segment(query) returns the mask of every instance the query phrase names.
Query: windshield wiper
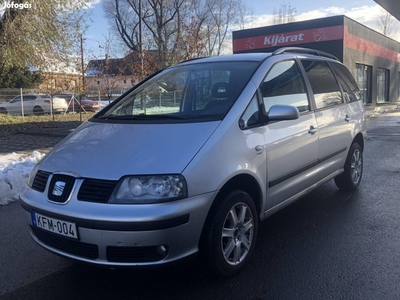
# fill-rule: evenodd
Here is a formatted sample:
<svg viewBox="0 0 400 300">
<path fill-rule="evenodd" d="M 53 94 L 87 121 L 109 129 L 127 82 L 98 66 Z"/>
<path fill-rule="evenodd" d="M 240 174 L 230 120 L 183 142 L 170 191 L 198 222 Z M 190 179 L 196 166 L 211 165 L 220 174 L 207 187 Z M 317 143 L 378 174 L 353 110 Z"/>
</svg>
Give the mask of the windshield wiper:
<svg viewBox="0 0 400 300">
<path fill-rule="evenodd" d="M 99 119 L 103 119 L 122 120 L 152 120 L 156 119 L 157 120 L 168 119 L 183 120 L 189 118 L 185 115 L 181 115 L 161 114 L 152 114 L 148 115 L 144 114 L 140 114 L 138 115 L 111 115 L 103 116 L 99 117 Z"/>
</svg>

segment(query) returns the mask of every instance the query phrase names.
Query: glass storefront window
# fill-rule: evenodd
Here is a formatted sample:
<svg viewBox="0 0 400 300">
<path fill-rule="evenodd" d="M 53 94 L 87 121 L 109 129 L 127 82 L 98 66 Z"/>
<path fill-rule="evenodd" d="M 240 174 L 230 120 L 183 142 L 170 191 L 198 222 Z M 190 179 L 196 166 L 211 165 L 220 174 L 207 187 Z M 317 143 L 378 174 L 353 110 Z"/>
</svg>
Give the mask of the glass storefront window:
<svg viewBox="0 0 400 300">
<path fill-rule="evenodd" d="M 356 64 L 356 78 L 355 78 L 360 89 L 361 95 L 362 93 L 362 98 L 365 104 L 372 103 L 371 89 L 372 68 L 371 66 L 360 64 Z"/>
<path fill-rule="evenodd" d="M 381 68 L 377 68 L 377 103 L 382 103 L 389 102 L 389 70 Z"/>
<path fill-rule="evenodd" d="M 400 99 L 400 71 L 398 74 L 398 102 Z"/>
</svg>

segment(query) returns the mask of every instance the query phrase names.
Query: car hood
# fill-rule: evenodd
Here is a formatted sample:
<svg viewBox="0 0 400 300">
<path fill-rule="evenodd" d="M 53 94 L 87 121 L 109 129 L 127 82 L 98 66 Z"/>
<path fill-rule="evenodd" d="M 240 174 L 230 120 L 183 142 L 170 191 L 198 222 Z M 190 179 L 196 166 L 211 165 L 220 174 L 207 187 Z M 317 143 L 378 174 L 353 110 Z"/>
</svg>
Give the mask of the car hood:
<svg viewBox="0 0 400 300">
<path fill-rule="evenodd" d="M 108 123 L 86 122 L 73 132 L 42 159 L 40 163 L 40 169 L 51 172 L 71 172 L 80 177 L 116 180 L 125 175 L 138 175 L 165 174 L 169 173 L 180 174 L 219 125 L 220 121 L 209 122 L 176 124 L 122 124 Z"/>
</svg>

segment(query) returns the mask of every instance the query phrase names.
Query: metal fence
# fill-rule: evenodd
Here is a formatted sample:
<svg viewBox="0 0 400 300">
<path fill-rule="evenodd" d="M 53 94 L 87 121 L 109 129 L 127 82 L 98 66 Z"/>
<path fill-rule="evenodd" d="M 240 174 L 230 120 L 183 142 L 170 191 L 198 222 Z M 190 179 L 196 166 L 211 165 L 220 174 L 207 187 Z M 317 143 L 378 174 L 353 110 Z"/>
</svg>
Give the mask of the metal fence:
<svg viewBox="0 0 400 300">
<path fill-rule="evenodd" d="M 0 116 L 12 116 L 12 118 L 25 118 L 28 116 L 43 116 L 40 118 L 30 118 L 29 121 L 42 121 L 43 119 L 55 121 L 67 121 L 76 119 L 72 115 L 80 114 L 78 120 L 87 119 L 92 114 L 100 110 L 113 101 L 127 90 L 116 90 L 106 94 L 102 94 L 97 90 L 89 90 L 84 97 L 71 93 L 51 93 L 45 90 L 31 89 L 0 89 Z M 159 94 L 155 95 L 147 100 L 146 107 L 179 107 L 183 93 L 160 91 Z M 86 117 L 82 118 L 81 114 L 88 114 Z"/>
<path fill-rule="evenodd" d="M 58 93 L 37 89 L 0 89 L 0 115 L 8 115 L 17 117 L 34 116 L 51 115 L 49 116 L 58 115 L 57 120 L 62 120 L 67 119 L 66 115 L 73 113 L 91 113 L 99 111 L 103 107 L 111 102 L 121 95 L 124 91 L 120 90 L 112 91 L 106 95 L 102 94 L 97 90 L 87 92 L 87 96 L 83 97 L 77 94 L 70 92 Z"/>
</svg>

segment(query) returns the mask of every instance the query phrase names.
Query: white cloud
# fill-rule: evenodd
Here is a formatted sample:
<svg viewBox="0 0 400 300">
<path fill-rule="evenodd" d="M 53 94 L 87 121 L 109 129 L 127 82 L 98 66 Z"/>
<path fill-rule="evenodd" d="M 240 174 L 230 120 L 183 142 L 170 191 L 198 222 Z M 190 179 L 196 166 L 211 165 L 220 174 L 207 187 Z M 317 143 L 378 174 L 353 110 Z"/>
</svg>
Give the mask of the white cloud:
<svg viewBox="0 0 400 300">
<path fill-rule="evenodd" d="M 86 8 L 90 9 L 93 8 L 94 8 L 94 6 L 100 3 L 101 3 L 102 0 L 88 0 L 86 3 Z"/>
<path fill-rule="evenodd" d="M 254 28 L 267 26 L 272 25 L 273 15 L 271 14 L 265 14 L 261 15 L 253 16 L 246 18 L 247 22 L 247 23 L 245 26 L 245 28 Z"/>
<path fill-rule="evenodd" d="M 345 15 L 350 18 L 364 25 L 377 31 L 379 31 L 378 20 L 381 9 L 380 5 L 373 5 L 371 6 L 362 6 L 354 8 L 347 10 L 341 7 L 332 6 L 327 8 L 321 8 L 299 14 L 295 16 L 296 21 L 303 21 L 339 15 Z M 246 21 L 245 29 L 261 27 L 273 25 L 273 14 L 262 14 L 264 15 L 251 16 L 247 16 Z M 399 29 L 397 31 L 400 35 L 400 22 L 394 18 L 394 26 Z M 398 38 L 398 35 L 393 38 Z M 236 28 L 232 30 L 239 30 Z"/>
</svg>

